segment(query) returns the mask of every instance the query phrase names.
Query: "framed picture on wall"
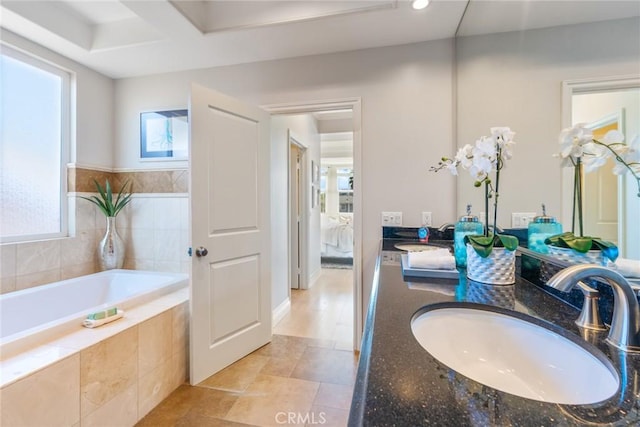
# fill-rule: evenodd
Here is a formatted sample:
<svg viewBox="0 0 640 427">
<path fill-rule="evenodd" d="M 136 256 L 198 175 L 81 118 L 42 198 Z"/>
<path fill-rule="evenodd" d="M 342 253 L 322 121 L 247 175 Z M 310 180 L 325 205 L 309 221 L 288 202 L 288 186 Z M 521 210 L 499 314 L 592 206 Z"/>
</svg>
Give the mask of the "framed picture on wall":
<svg viewBox="0 0 640 427">
<path fill-rule="evenodd" d="M 186 160 L 188 157 L 188 109 L 179 110 L 144 112 L 140 114 L 140 158 L 150 160 Z"/>
<path fill-rule="evenodd" d="M 311 164 L 312 164 L 311 171 L 311 182 L 317 185 L 319 180 L 319 169 L 318 164 L 314 161 L 312 159 Z"/>
</svg>

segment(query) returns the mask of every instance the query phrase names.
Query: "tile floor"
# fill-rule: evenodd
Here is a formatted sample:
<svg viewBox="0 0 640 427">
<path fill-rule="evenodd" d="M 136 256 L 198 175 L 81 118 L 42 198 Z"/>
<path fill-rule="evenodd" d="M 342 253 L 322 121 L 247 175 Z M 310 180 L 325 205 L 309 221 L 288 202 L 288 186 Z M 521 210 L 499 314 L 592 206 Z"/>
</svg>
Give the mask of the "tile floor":
<svg viewBox="0 0 640 427">
<path fill-rule="evenodd" d="M 272 342 L 254 352 L 195 386 L 182 385 L 138 423 L 138 427 L 191 426 L 203 427 L 214 426 L 290 426 L 320 425 L 335 427 L 346 426 L 357 366 L 357 357 L 352 350 L 352 270 L 323 269 L 321 276 L 311 290 L 292 290 L 291 312 L 275 326 Z"/>
</svg>

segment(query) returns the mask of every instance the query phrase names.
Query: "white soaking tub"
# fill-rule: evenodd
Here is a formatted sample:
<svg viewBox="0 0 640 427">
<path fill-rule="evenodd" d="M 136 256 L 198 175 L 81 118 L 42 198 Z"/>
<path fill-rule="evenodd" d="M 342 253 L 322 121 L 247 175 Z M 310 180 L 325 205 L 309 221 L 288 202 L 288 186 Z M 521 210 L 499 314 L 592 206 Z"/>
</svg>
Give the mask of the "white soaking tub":
<svg viewBox="0 0 640 427">
<path fill-rule="evenodd" d="M 159 403 L 188 379 L 189 279 L 187 274 L 124 270 L 111 270 L 6 294 L 0 296 L 0 399 L 3 405 L 0 414 L 0 425 L 38 426 L 51 425 L 103 425 L 107 418 L 112 425 L 132 427 Z M 81 326 L 87 315 L 113 307 L 124 310 L 124 317 L 94 329 Z"/>
<path fill-rule="evenodd" d="M 23 290 L 0 295 L 0 353 L 12 353 L 39 343 L 50 338 L 59 336 L 79 327 L 88 314 L 114 307 L 125 310 L 137 306 L 182 288 L 188 286 L 188 274 L 117 269 L 88 275 Z"/>
</svg>

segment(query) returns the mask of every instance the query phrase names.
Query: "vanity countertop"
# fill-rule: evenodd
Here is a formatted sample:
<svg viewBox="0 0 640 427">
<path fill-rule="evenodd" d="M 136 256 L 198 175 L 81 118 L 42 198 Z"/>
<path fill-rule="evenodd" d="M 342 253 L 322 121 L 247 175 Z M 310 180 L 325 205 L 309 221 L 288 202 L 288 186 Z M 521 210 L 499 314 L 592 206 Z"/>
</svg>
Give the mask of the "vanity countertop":
<svg viewBox="0 0 640 427">
<path fill-rule="evenodd" d="M 364 333 L 358 370 L 349 419 L 349 426 L 527 426 L 640 425 L 640 354 L 625 353 L 603 342 L 606 333 L 591 333 L 587 338 L 610 359 L 620 378 L 621 386 L 615 395 L 601 403 L 588 405 L 566 405 L 547 403 L 519 397 L 485 386 L 461 375 L 439 362 L 421 347 L 411 332 L 411 318 L 422 307 L 436 303 L 462 301 L 496 305 L 547 320 L 581 337 L 580 329 L 573 323 L 579 314 L 577 310 L 518 276 L 515 286 L 490 286 L 465 280 L 409 278 L 403 279 L 398 253 L 394 246 L 397 240 L 383 238 L 381 245 Z"/>
</svg>

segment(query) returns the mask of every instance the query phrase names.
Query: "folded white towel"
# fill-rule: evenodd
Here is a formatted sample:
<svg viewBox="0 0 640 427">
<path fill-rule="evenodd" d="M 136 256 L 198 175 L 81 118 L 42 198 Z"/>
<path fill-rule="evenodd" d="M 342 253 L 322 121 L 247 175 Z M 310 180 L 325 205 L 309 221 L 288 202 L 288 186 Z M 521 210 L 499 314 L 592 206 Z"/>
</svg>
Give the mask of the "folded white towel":
<svg viewBox="0 0 640 427">
<path fill-rule="evenodd" d="M 408 266 L 411 268 L 434 269 L 439 270 L 455 270 L 456 268 L 454 255 L 453 257 L 447 249 L 439 249 L 434 251 L 414 252 L 410 252 L 407 254 Z"/>
<path fill-rule="evenodd" d="M 618 258 L 613 264 L 610 264 L 610 267 L 618 272 L 625 277 L 640 278 L 640 261 L 631 259 Z"/>
<path fill-rule="evenodd" d="M 422 253 L 421 257 L 425 258 L 430 257 L 435 257 L 448 256 L 452 254 L 448 249 L 444 248 L 435 248 L 431 246 L 424 246 L 424 249 L 410 250 L 408 252 L 409 254 L 416 253 Z"/>
<path fill-rule="evenodd" d="M 122 318 L 124 314 L 124 311 L 120 309 L 117 309 L 117 313 L 114 315 L 100 319 L 96 320 L 90 319 L 83 319 L 83 326 L 90 328 L 95 328 Z"/>
</svg>

